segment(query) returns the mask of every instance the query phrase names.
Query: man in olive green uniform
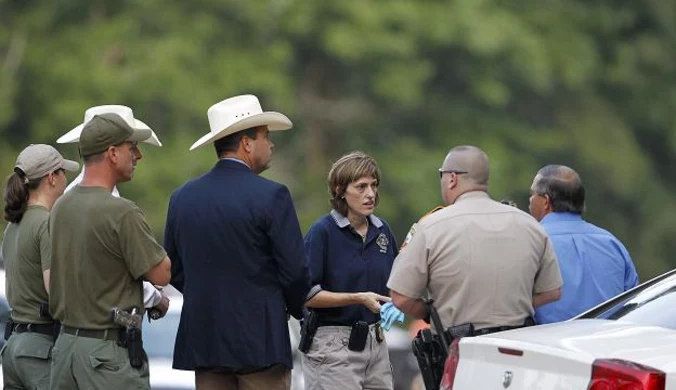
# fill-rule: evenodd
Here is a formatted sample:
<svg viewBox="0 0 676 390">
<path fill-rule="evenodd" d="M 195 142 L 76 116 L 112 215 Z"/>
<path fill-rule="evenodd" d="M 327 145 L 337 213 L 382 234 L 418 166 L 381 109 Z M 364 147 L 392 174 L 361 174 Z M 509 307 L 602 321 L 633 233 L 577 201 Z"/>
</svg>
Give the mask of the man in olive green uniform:
<svg viewBox="0 0 676 390">
<path fill-rule="evenodd" d="M 155 285 L 166 286 L 170 279 L 170 261 L 162 247 L 157 244 L 141 210 L 132 201 L 112 196 L 111 191 L 117 183 L 131 180 L 137 162 L 142 156 L 136 145 L 151 136 L 150 130 L 133 130 L 119 115 L 110 113 L 98 115 L 85 125 L 80 138 L 80 150 L 86 169 L 82 182 L 66 194 L 55 204 L 50 220 L 52 255 L 50 312 L 62 325 L 62 330 L 54 346 L 51 389 L 149 389 L 148 366 L 135 368 L 130 365 L 128 350 L 117 343 L 123 334 L 110 317 L 110 310 L 114 307 L 143 311 L 142 282 L 144 278 Z"/>
<path fill-rule="evenodd" d="M 1 251 L 5 262 L 7 299 L 12 308 L 10 326 L 4 331 L 12 333 L 8 341 L 1 353 L 3 360 L 2 369 L 5 389 L 49 389 L 51 353 L 55 328 L 53 319 L 39 309 L 49 301 L 47 286 L 51 261 L 51 250 L 48 226 L 49 212 L 57 198 L 62 195 L 67 183 L 65 170 L 77 171 L 79 164 L 65 159 L 50 145 L 30 145 L 21 152 L 17 159 L 13 173 L 8 179 L 4 195 L 5 203 L 5 218 L 9 223 L 5 232 Z"/>
</svg>

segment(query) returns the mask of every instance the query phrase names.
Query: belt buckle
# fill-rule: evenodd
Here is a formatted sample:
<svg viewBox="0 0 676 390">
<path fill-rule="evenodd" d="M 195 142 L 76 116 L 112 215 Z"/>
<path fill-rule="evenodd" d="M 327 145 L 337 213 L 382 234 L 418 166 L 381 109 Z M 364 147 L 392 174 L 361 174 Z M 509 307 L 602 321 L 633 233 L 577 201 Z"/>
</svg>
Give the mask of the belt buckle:
<svg viewBox="0 0 676 390">
<path fill-rule="evenodd" d="M 376 339 L 378 343 L 382 343 L 383 342 L 385 338 L 384 336 L 384 332 L 380 324 L 381 323 L 376 323 L 375 327 L 375 331 Z"/>
</svg>

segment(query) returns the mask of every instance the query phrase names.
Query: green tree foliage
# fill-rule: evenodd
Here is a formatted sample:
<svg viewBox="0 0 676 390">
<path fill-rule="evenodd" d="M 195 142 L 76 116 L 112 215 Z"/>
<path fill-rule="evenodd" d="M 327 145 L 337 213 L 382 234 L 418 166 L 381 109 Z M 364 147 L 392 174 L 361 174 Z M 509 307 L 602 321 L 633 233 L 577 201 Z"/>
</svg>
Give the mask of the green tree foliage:
<svg viewBox="0 0 676 390">
<path fill-rule="evenodd" d="M 208 130 L 206 108 L 220 100 L 239 93 L 257 93 L 265 108 L 287 113 L 295 123 L 295 130 L 272 135 L 277 146 L 272 169 L 264 175 L 290 186 L 304 229 L 328 209 L 326 175 L 332 161 L 355 148 L 376 156 L 383 172 L 379 213 L 390 222 L 400 240 L 412 222 L 440 202 L 436 169 L 451 146 L 472 143 L 486 150 L 492 160 L 491 194 L 496 198 L 513 198 L 523 210 L 527 208 L 529 187 L 536 171 L 545 164 L 560 163 L 578 169 L 588 189 L 587 219 L 614 232 L 630 249 L 643 280 L 674 266 L 676 223 L 676 158 L 675 105 L 676 3 L 669 1 L 509 1 L 487 0 L 421 1 L 194 0 L 189 2 L 133 1 L 0 1 L 0 162 L 1 171 L 8 173 L 19 150 L 29 143 L 51 142 L 81 122 L 85 108 L 101 104 L 131 105 L 136 115 L 156 130 L 165 147 L 146 147 L 134 180 L 121 186 L 122 194 L 140 204 L 160 239 L 169 195 L 179 184 L 210 169 L 216 158 L 211 148 L 188 152 L 191 143 Z M 75 145 L 59 147 L 70 158 L 78 156 Z"/>
</svg>

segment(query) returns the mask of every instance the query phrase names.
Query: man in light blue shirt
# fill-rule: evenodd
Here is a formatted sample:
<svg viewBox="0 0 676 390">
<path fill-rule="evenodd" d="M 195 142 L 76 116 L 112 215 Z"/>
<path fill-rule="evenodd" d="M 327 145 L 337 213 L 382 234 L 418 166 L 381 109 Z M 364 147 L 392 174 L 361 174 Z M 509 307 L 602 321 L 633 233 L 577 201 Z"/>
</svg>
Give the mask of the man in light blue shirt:
<svg viewBox="0 0 676 390">
<path fill-rule="evenodd" d="M 529 203 L 530 212 L 542 225 L 552 241 L 558 260 L 563 281 L 561 299 L 537 308 L 535 312 L 535 319 L 538 324 L 543 324 L 567 320 L 637 285 L 638 276 L 631 258 L 625 247 L 617 238 L 607 231 L 583 220 L 582 216 L 585 206 L 585 190 L 579 175 L 571 168 L 560 165 L 548 165 L 539 170 L 533 181 Z"/>
</svg>

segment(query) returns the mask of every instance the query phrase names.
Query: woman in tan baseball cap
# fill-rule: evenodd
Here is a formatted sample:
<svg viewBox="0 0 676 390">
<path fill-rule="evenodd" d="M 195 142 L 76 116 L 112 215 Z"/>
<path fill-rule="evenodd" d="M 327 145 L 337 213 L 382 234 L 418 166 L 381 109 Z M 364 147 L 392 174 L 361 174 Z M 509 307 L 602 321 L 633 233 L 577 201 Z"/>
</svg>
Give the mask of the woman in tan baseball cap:
<svg viewBox="0 0 676 390">
<path fill-rule="evenodd" d="M 42 389 L 49 388 L 51 359 L 55 324 L 48 311 L 49 272 L 51 265 L 51 249 L 49 229 L 49 213 L 54 203 L 64 192 L 67 182 L 65 171 L 77 172 L 79 163 L 64 159 L 56 149 L 49 145 L 37 144 L 28 146 L 19 154 L 12 174 L 8 177 L 4 194 L 4 217 L 9 223 L 4 233 L 1 250 L 5 265 L 7 301 L 12 309 L 9 325 L 5 330 L 8 341 L 2 352 L 2 369 L 5 387 Z"/>
</svg>

